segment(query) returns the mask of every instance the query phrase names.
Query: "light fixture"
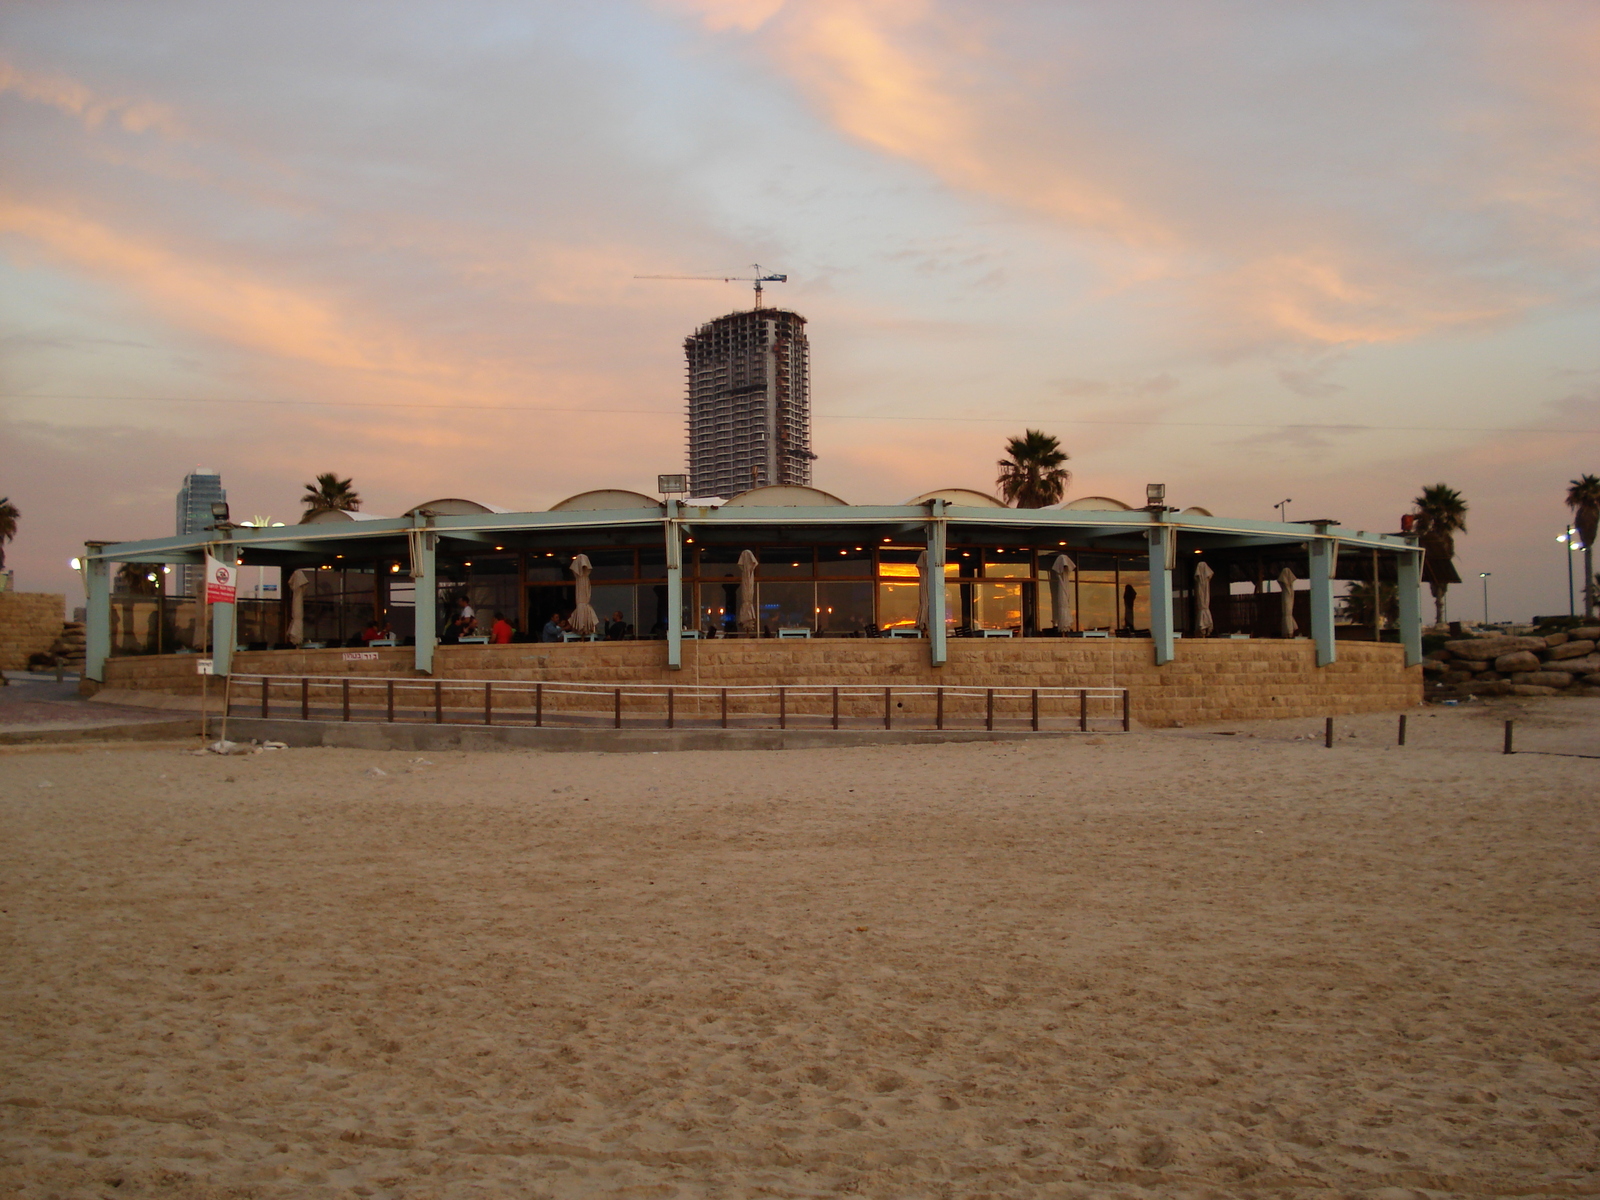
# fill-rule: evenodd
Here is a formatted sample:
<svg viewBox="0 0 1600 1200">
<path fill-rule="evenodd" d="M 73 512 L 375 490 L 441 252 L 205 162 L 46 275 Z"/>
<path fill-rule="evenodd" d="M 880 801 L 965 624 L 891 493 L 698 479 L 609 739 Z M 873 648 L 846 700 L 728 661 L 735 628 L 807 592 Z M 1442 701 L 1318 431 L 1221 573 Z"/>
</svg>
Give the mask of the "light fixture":
<svg viewBox="0 0 1600 1200">
<path fill-rule="evenodd" d="M 1165 483 L 1151 483 L 1146 485 L 1146 491 L 1147 507 L 1154 507 L 1163 506 L 1165 499 Z"/>
<path fill-rule="evenodd" d="M 390 569 L 390 573 L 398 573 L 400 569 L 399 563 L 392 563 Z"/>
<path fill-rule="evenodd" d="M 210 511 L 211 515 L 215 521 L 227 521 L 229 518 L 229 507 L 226 501 L 213 501 L 210 506 Z"/>
<path fill-rule="evenodd" d="M 344 555 L 340 554 L 336 554 L 335 557 L 337 559 L 342 559 Z"/>
<path fill-rule="evenodd" d="M 74 570 L 81 570 L 83 567 L 83 563 L 81 559 L 77 557 L 74 557 L 69 560 L 69 567 Z"/>
<path fill-rule="evenodd" d="M 157 580 L 157 576 L 155 572 L 147 573 L 146 579 L 150 582 L 154 582 Z"/>
<path fill-rule="evenodd" d="M 171 566 L 162 566 L 162 574 L 171 574 Z"/>
<path fill-rule="evenodd" d="M 497 545 L 493 548 L 497 551 L 503 551 L 505 547 Z"/>
</svg>

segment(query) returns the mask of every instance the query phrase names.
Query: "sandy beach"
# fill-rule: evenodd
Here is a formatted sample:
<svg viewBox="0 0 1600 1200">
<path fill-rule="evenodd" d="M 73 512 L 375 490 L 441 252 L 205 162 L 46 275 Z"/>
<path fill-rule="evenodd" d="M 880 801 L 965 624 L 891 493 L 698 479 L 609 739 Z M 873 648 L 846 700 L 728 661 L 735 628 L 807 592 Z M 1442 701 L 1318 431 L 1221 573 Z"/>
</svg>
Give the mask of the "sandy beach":
<svg viewBox="0 0 1600 1200">
<path fill-rule="evenodd" d="M 1600 945 L 1596 939 L 1600 766 L 1600 700 L 1418 711 L 1402 750 L 1390 715 L 1341 719 L 1335 749 L 1323 749 L 1320 721 L 1257 723 L 1004 744 L 682 754 L 412 754 L 304 749 L 222 760 L 163 748 L 0 756 L 4 1041 L 0 1053 L 0 1190 L 21 1197 L 1239 1197 L 1565 1197 L 1600 1194 Z M 1519 755 L 1499 754 L 1503 717 L 1518 717 Z"/>
</svg>

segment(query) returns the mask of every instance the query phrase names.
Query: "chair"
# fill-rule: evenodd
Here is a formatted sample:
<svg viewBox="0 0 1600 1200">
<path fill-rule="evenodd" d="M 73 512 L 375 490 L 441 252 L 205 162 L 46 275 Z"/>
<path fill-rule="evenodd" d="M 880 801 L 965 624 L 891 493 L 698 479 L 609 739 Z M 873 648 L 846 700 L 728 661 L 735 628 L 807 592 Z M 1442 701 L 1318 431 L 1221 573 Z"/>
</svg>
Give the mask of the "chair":
<svg viewBox="0 0 1600 1200">
<path fill-rule="evenodd" d="M 978 631 L 980 636 L 984 638 L 1009 638 L 1013 637 L 1013 632 L 1010 628 L 1005 629 L 983 628 Z"/>
</svg>

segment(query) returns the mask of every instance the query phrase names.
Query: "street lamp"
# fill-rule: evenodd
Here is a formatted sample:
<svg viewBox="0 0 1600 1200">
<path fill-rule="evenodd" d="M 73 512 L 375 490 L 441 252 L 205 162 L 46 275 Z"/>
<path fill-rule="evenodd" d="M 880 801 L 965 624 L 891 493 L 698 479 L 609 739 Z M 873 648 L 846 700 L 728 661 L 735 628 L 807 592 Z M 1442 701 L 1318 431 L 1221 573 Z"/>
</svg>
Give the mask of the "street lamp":
<svg viewBox="0 0 1600 1200">
<path fill-rule="evenodd" d="M 1568 551 L 1567 560 L 1569 583 L 1569 615 L 1576 617 L 1574 570 L 1571 554 L 1581 552 L 1581 543 L 1576 529 L 1569 525 L 1563 535 L 1558 535 L 1555 540 L 1559 543 L 1565 544 Z"/>
<path fill-rule="evenodd" d="M 1489 625 L 1488 586 L 1488 579 L 1492 573 L 1487 571 L 1478 573 L 1483 582 L 1484 625 Z"/>
<path fill-rule="evenodd" d="M 1286 513 L 1287 505 L 1292 502 L 1292 498 L 1286 498 L 1272 506 L 1278 511 L 1280 522 L 1286 522 Z"/>
</svg>

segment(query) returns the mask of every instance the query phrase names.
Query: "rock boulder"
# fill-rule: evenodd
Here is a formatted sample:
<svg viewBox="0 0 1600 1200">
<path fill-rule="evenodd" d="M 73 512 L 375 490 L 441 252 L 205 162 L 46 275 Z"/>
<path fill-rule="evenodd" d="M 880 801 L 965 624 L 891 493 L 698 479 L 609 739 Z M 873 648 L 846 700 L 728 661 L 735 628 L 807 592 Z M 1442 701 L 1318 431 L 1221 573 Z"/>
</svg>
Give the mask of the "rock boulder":
<svg viewBox="0 0 1600 1200">
<path fill-rule="evenodd" d="M 1477 661 L 1494 658 L 1517 651 L 1541 651 L 1548 648 L 1544 637 L 1521 637 L 1501 635 L 1497 636 L 1447 641 L 1443 647 L 1453 655 Z"/>
<path fill-rule="evenodd" d="M 1600 655 L 1592 655 L 1582 658 L 1576 658 L 1544 663 L 1541 669 L 1545 671 L 1582 675 L 1593 672 L 1600 671 Z"/>
<path fill-rule="evenodd" d="M 1545 636 L 1544 639 L 1547 646 L 1552 648 L 1560 646 L 1567 642 L 1570 636 L 1567 632 L 1557 632 Z"/>
<path fill-rule="evenodd" d="M 1530 671 L 1514 673 L 1510 679 L 1514 684 L 1538 686 L 1556 689 L 1567 687 L 1572 681 L 1573 677 L 1564 673 L 1548 671 Z"/>
<path fill-rule="evenodd" d="M 1566 640 L 1561 644 L 1553 646 L 1546 656 L 1551 661 L 1581 657 L 1593 651 L 1596 644 L 1592 639 Z"/>
<path fill-rule="evenodd" d="M 1494 670 L 1504 673 L 1535 671 L 1542 665 L 1539 656 L 1527 649 L 1519 649 L 1498 655 L 1494 661 Z"/>
<path fill-rule="evenodd" d="M 1559 690 L 1554 688 L 1525 684 L 1512 684 L 1510 691 L 1511 695 L 1528 697 L 1539 696 L 1549 696 L 1559 694 Z"/>
</svg>

